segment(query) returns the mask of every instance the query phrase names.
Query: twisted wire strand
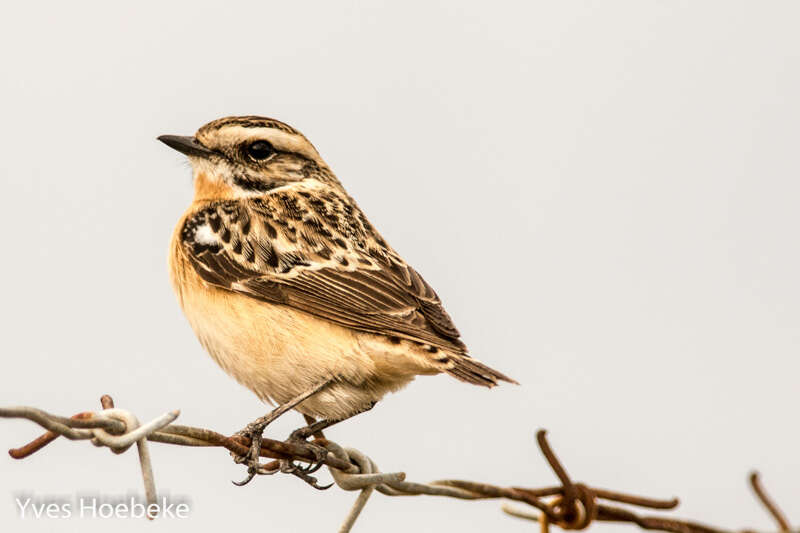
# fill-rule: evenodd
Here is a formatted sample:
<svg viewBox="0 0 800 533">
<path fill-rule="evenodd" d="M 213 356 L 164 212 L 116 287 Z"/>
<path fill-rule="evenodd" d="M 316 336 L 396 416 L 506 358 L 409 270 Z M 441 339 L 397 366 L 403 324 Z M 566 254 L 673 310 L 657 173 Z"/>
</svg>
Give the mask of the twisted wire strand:
<svg viewBox="0 0 800 533">
<path fill-rule="evenodd" d="M 727 530 L 695 522 L 658 516 L 641 516 L 628 509 L 610 505 L 605 501 L 657 510 L 671 510 L 678 505 L 678 499 L 660 500 L 621 493 L 573 482 L 549 445 L 544 430 L 537 432 L 538 446 L 562 486 L 537 488 L 503 487 L 477 482 L 451 479 L 420 483 L 406 481 L 404 472 L 383 473 L 369 456 L 354 448 L 345 447 L 324 438 L 317 438 L 314 443 L 323 445 L 329 452 L 322 463 L 327 466 L 337 487 L 347 491 L 360 491 L 339 529 L 340 533 L 349 533 L 374 491 L 393 497 L 421 495 L 440 496 L 464 500 L 503 499 L 524 503 L 537 509 L 537 514 L 503 504 L 502 510 L 508 515 L 538 522 L 542 533 L 548 533 L 551 524 L 565 530 L 585 529 L 595 521 L 629 522 L 645 529 L 677 533 L 731 533 Z M 194 447 L 222 447 L 239 456 L 246 455 L 250 443 L 248 438 L 238 435 L 229 437 L 208 429 L 172 424 L 181 412 L 174 410 L 163 414 L 142 425 L 131 411 L 115 408 L 111 396 L 105 395 L 100 399 L 103 409 L 97 412 L 82 412 L 70 417 L 59 416 L 33 407 L 21 406 L 0 408 L 0 418 L 23 418 L 34 422 L 48 431 L 24 446 L 8 450 L 12 458 L 23 459 L 40 450 L 60 436 L 73 440 L 90 440 L 94 445 L 107 448 L 120 455 L 136 443 L 147 502 L 156 504 L 156 491 L 147 441 Z M 296 442 L 271 440 L 264 437 L 261 453 L 263 457 L 314 462 L 318 458 L 311 446 Z M 768 496 L 754 473 L 750 480 L 755 495 L 776 522 L 780 533 L 800 533 L 790 528 L 788 521 L 775 502 Z M 263 472 L 278 471 L 278 460 L 260 465 Z M 155 518 L 148 510 L 148 518 Z"/>
</svg>

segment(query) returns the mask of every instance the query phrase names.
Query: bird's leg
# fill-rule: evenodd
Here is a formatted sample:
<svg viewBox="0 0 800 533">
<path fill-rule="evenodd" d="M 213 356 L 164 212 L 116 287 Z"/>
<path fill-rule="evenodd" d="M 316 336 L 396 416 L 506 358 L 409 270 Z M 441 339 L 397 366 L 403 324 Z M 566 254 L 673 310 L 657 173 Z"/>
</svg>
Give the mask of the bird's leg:
<svg viewBox="0 0 800 533">
<path fill-rule="evenodd" d="M 237 463 L 246 463 L 248 467 L 248 477 L 239 482 L 232 482 L 238 486 L 242 486 L 249 482 L 257 474 L 272 474 L 276 471 L 261 471 L 259 460 L 264 428 L 287 411 L 295 407 L 300 403 L 323 389 L 333 382 L 333 378 L 320 383 L 295 397 L 285 403 L 278 406 L 266 415 L 259 418 L 249 424 L 243 429 L 235 434 L 248 437 L 252 440 L 247 456 L 234 458 Z"/>
<path fill-rule="evenodd" d="M 316 455 L 316 461 L 312 463 L 307 467 L 300 467 L 292 461 L 284 459 L 280 459 L 280 471 L 286 473 L 291 473 L 303 479 L 317 488 L 315 484 L 305 478 L 309 478 L 315 482 L 315 478 L 307 475 L 318 470 L 323 465 L 328 453 L 326 448 L 309 443 L 306 439 L 311 436 L 322 437 L 322 430 L 326 429 L 338 423 L 370 410 L 377 402 L 371 402 L 367 406 L 352 414 L 343 418 L 329 419 L 325 419 L 317 421 L 310 417 L 306 416 L 307 425 L 292 432 L 287 440 L 289 442 L 302 443 L 306 445 L 311 445 Z"/>
<path fill-rule="evenodd" d="M 317 420 L 313 417 L 309 415 L 305 414 L 303 414 L 303 416 L 307 425 L 309 425 L 314 424 Z M 322 434 L 322 430 L 320 430 L 315 432 L 314 431 L 313 435 L 315 439 L 321 439 L 325 438 L 323 432 Z"/>
</svg>

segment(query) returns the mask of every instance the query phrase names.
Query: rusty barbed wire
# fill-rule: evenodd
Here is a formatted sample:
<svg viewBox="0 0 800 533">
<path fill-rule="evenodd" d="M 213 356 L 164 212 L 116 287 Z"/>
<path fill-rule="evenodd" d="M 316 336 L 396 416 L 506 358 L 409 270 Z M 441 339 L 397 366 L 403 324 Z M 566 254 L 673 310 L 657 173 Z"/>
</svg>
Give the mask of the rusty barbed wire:
<svg viewBox="0 0 800 533">
<path fill-rule="evenodd" d="M 548 533 L 551 525 L 566 530 L 586 529 L 596 521 L 632 523 L 643 529 L 677 533 L 730 533 L 735 532 L 693 521 L 661 516 L 643 516 L 616 504 L 661 511 L 673 510 L 680 504 L 677 498 L 665 500 L 627 494 L 573 482 L 550 446 L 544 430 L 538 430 L 536 440 L 541 452 L 561 485 L 538 488 L 505 487 L 470 481 L 451 479 L 422 483 L 407 482 L 403 472 L 383 473 L 372 459 L 358 450 L 344 447 L 325 438 L 321 432 L 315 435 L 314 443 L 325 447 L 329 452 L 324 461 L 336 485 L 343 490 L 360 492 L 340 528 L 339 533 L 349 533 L 373 492 L 377 491 L 388 496 L 440 496 L 466 500 L 503 499 L 526 504 L 536 509 L 538 513 L 506 505 L 501 508 L 507 515 L 538 522 L 542 533 Z M 181 412 L 172 410 L 142 425 L 130 411 L 115 407 L 113 399 L 105 394 L 101 399 L 102 410 L 98 412 L 82 412 L 69 417 L 58 416 L 33 407 L 16 407 L 0 408 L 0 417 L 29 419 L 48 431 L 20 448 L 9 449 L 9 455 L 15 459 L 23 459 L 39 451 L 60 436 L 73 440 L 89 440 L 96 446 L 107 447 L 114 453 L 122 453 L 136 443 L 148 507 L 157 502 L 155 485 L 147 441 L 186 446 L 224 448 L 237 456 L 244 456 L 249 449 L 250 439 L 240 435 L 226 436 L 210 429 L 172 424 Z M 280 471 L 278 459 L 287 459 L 313 463 L 317 457 L 313 448 L 302 443 L 280 441 L 264 438 L 260 456 L 276 460 L 261 465 L 260 471 L 271 474 Z M 780 533 L 795 533 L 783 513 L 762 487 L 757 472 L 752 472 L 749 479 L 754 494 L 776 523 Z M 754 533 L 744 528 L 740 533 Z M 156 516 L 148 511 L 148 519 Z"/>
</svg>

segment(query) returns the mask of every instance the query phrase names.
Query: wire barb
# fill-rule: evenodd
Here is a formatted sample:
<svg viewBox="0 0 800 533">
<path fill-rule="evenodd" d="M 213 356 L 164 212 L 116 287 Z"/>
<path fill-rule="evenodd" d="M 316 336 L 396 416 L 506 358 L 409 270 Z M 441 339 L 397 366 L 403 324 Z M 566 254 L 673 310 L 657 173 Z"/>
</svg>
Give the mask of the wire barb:
<svg viewBox="0 0 800 533">
<path fill-rule="evenodd" d="M 764 489 L 760 481 L 760 477 L 758 471 L 752 471 L 749 477 L 751 487 L 757 498 L 762 504 L 777 524 L 780 532 L 787 532 L 791 531 L 791 526 L 783 513 L 777 505 L 769 496 Z"/>
</svg>

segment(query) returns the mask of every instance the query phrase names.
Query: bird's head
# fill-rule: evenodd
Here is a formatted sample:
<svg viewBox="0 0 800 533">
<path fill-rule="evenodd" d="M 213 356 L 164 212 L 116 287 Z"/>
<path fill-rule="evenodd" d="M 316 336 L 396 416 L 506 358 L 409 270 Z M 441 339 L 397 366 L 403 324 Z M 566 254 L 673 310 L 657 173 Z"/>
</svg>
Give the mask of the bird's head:
<svg viewBox="0 0 800 533">
<path fill-rule="evenodd" d="M 189 157 L 198 186 L 213 190 L 219 195 L 234 197 L 258 196 L 277 188 L 303 182 L 316 182 L 333 186 L 341 186 L 311 143 L 298 131 L 284 123 L 270 118 L 254 116 L 239 116 L 219 119 L 206 124 L 198 130 L 195 136 L 162 135 L 157 139 Z"/>
</svg>

